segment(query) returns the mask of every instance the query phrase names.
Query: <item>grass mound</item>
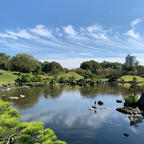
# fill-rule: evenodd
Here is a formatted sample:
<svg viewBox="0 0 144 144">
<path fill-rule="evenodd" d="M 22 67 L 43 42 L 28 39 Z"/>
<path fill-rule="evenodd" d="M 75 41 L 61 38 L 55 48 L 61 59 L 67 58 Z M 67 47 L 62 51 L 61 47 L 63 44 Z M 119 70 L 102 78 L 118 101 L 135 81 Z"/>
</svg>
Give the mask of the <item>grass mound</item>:
<svg viewBox="0 0 144 144">
<path fill-rule="evenodd" d="M 14 73 L 10 71 L 0 70 L 0 73 L 2 73 L 0 76 L 0 85 L 5 84 L 12 83 L 16 82 L 15 81 L 18 77 L 19 76 L 12 74 Z"/>
<path fill-rule="evenodd" d="M 63 78 L 68 79 L 70 77 L 74 77 L 76 81 L 77 80 L 82 79 L 84 77 L 80 75 L 75 72 L 69 72 L 67 73 L 61 73 L 58 75 L 58 79 L 61 77 L 65 77 Z"/>
<path fill-rule="evenodd" d="M 144 82 L 144 78 L 143 78 L 139 76 L 137 76 L 125 75 L 126 76 L 122 76 L 119 80 L 122 80 L 126 82 L 130 81 L 134 81 L 133 80 L 135 76 L 137 82 Z"/>
</svg>

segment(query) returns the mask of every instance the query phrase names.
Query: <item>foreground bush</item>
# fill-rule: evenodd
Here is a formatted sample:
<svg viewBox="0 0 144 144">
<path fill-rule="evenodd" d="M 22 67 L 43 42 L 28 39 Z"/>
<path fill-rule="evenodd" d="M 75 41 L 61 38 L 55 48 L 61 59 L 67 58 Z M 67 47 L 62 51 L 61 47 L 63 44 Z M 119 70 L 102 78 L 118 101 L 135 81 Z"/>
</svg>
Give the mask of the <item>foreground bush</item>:
<svg viewBox="0 0 144 144">
<path fill-rule="evenodd" d="M 49 129 L 44 129 L 44 127 L 43 123 L 39 122 L 33 122 L 29 123 L 25 122 L 21 122 L 19 121 L 20 117 L 20 115 L 18 111 L 12 108 L 11 109 L 11 105 L 9 102 L 5 102 L 1 100 L 0 101 L 0 144 L 66 144 L 65 142 L 58 140 L 53 130 Z"/>
</svg>

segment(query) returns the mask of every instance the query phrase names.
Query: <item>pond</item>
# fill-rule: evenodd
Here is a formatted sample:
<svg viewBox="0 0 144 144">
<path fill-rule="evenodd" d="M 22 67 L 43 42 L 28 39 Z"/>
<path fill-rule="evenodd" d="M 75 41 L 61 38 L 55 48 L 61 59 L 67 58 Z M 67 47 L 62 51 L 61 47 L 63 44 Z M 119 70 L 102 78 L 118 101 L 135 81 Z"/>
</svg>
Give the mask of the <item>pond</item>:
<svg viewBox="0 0 144 144">
<path fill-rule="evenodd" d="M 26 96 L 26 98 L 21 99 L 13 101 L 12 106 L 16 109 L 20 111 L 21 115 L 21 121 L 31 122 L 32 121 L 40 121 L 44 123 L 46 128 L 50 128 L 54 130 L 59 139 L 66 141 L 69 144 L 137 144 L 142 144 L 144 140 L 144 124 L 143 119 L 140 115 L 136 116 L 132 116 L 126 115 L 116 111 L 116 108 L 123 106 L 123 103 L 116 103 L 116 99 L 122 99 L 124 103 L 124 98 L 129 92 L 128 90 L 120 87 L 107 85 L 99 85 L 95 86 L 88 86 L 84 87 L 74 86 L 47 87 L 41 88 L 40 87 L 34 88 L 21 88 L 13 90 L 7 91 L 1 91 L 0 95 L 7 95 L 2 99 L 7 99 L 6 96 L 16 96 L 22 94 Z M 104 102 L 104 105 L 102 106 L 97 105 L 99 109 L 95 110 L 88 110 L 93 105 L 96 100 L 97 103 L 99 99 Z"/>
</svg>

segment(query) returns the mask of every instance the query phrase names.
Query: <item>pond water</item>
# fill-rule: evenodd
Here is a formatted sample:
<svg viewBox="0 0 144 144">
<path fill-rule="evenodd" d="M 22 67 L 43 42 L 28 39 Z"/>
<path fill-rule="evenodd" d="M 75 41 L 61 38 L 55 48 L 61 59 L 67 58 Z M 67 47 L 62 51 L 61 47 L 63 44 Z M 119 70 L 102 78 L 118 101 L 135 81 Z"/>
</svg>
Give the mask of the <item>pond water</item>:
<svg viewBox="0 0 144 144">
<path fill-rule="evenodd" d="M 21 115 L 21 121 L 31 122 L 32 121 L 40 121 L 45 124 L 45 128 L 49 128 L 53 129 L 58 137 L 58 139 L 66 141 L 69 144 L 142 144 L 144 141 L 144 123 L 140 116 L 133 116 L 125 115 L 116 111 L 116 108 L 123 106 L 123 103 L 116 103 L 116 99 L 121 99 L 124 101 L 123 97 L 130 92 L 126 89 L 115 86 L 105 85 L 99 85 L 95 86 L 80 87 L 76 86 L 73 87 L 69 86 L 53 87 L 37 88 L 24 88 L 12 90 L 6 92 L 2 91 L 0 95 L 15 96 L 22 94 L 26 95 L 26 98 L 18 100 L 13 101 L 13 107 L 20 111 Z M 98 109 L 95 111 L 88 110 L 97 100 L 102 100 L 105 104 L 102 106 L 97 105 Z M 127 137 L 122 134 L 126 133 L 130 136 Z M 3 99 L 7 99 L 4 96 Z"/>
</svg>

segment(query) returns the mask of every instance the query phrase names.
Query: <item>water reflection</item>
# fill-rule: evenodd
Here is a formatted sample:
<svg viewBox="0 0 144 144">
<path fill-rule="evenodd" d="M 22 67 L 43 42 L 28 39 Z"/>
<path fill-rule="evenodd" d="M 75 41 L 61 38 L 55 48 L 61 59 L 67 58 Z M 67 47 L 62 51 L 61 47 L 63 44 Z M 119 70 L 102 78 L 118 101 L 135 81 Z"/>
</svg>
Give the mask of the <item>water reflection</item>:
<svg viewBox="0 0 144 144">
<path fill-rule="evenodd" d="M 98 85 L 96 86 L 85 86 L 87 87 L 71 86 L 47 87 L 41 88 L 17 89 L 9 91 L 1 91 L 0 95 L 3 99 L 8 100 L 7 96 L 17 96 L 21 94 L 25 95 L 26 98 L 13 101 L 13 106 L 19 110 L 21 114 L 21 121 L 41 121 L 45 123 L 45 127 L 48 127 L 54 129 L 59 138 L 66 141 L 70 144 L 82 144 L 84 143 L 89 144 L 93 144 L 95 143 L 100 144 L 104 143 L 111 144 L 115 143 L 120 144 L 124 144 L 128 143 L 135 144 L 138 140 L 141 144 L 144 140 L 143 135 L 144 129 L 141 128 L 144 126 L 143 122 L 143 117 L 140 115 L 136 116 L 134 115 L 130 116 L 121 114 L 115 110 L 118 106 L 119 107 L 124 105 L 116 102 L 116 99 L 120 99 L 124 100 L 123 96 L 126 96 L 130 91 L 121 87 L 106 85 Z M 102 100 L 105 104 L 102 106 L 98 106 L 98 109 L 92 111 L 88 110 L 94 103 L 95 101 Z M 130 137 L 124 137 L 123 133 L 128 133 Z M 103 109 L 104 106 L 107 109 Z"/>
<path fill-rule="evenodd" d="M 130 122 L 130 126 L 138 127 L 138 124 L 142 123 L 144 118 L 144 117 L 139 115 L 139 116 L 134 115 L 130 116 L 132 115 L 128 116 Z"/>
</svg>

